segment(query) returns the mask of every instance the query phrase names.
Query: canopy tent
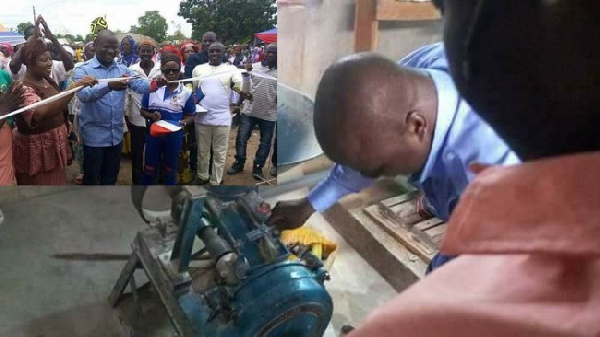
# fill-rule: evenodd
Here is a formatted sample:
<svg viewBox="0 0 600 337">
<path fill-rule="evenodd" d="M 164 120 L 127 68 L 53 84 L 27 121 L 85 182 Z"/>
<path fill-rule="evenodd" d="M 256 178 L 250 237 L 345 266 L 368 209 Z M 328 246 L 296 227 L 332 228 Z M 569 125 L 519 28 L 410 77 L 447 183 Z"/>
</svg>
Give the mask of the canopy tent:
<svg viewBox="0 0 600 337">
<path fill-rule="evenodd" d="M 255 37 L 263 41 L 268 44 L 277 42 L 277 28 L 272 28 L 272 29 L 259 33 L 254 34 Z"/>
<path fill-rule="evenodd" d="M 25 43 L 24 35 L 16 32 L 6 31 L 2 31 L 4 32 L 0 32 L 0 43 L 9 43 L 13 46 Z"/>
</svg>

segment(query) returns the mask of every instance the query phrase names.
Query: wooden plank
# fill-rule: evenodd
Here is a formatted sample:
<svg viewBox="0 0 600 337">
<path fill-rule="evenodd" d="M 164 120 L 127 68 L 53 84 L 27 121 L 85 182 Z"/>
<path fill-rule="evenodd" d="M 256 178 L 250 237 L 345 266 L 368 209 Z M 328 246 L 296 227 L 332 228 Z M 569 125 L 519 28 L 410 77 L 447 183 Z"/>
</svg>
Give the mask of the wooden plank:
<svg viewBox="0 0 600 337">
<path fill-rule="evenodd" d="M 378 23 L 375 19 L 376 5 L 376 0 L 356 0 L 355 27 L 355 43 L 354 48 L 355 52 L 372 51 L 376 49 L 378 25 Z"/>
<path fill-rule="evenodd" d="M 339 204 L 335 204 L 323 214 L 325 218 L 340 235 L 398 292 L 402 291 L 423 277 L 427 265 L 416 256 L 409 254 L 408 250 L 377 225 L 367 221 L 353 215 L 350 210 Z M 409 255 L 417 259 L 411 261 Z"/>
<path fill-rule="evenodd" d="M 400 185 L 392 179 L 387 179 L 385 178 L 376 180 L 374 184 L 358 193 L 350 194 L 339 201 L 340 204 L 347 209 L 356 209 L 365 207 L 400 194 L 406 193 L 406 190 L 404 186 Z"/>
<path fill-rule="evenodd" d="M 444 224 L 434 227 L 424 232 L 432 239 L 433 244 L 434 243 L 436 247 L 437 249 L 447 229 L 448 225 L 444 223 Z"/>
<path fill-rule="evenodd" d="M 408 201 L 417 197 L 418 197 L 419 193 L 418 191 L 414 191 L 398 196 L 386 199 L 381 201 L 381 204 L 387 207 L 391 207 Z"/>
<path fill-rule="evenodd" d="M 421 216 L 417 211 L 417 199 L 413 199 L 398 205 L 392 206 L 389 210 L 393 218 L 397 220 L 401 225 L 410 230 L 413 226 L 423 220 Z"/>
<path fill-rule="evenodd" d="M 389 216 L 389 211 L 379 205 L 373 205 L 364 209 L 364 212 L 368 215 L 386 231 L 402 244 L 406 246 L 408 250 L 422 258 L 427 263 L 429 263 L 436 251 L 433 247 L 422 242 L 423 240 L 418 236 L 413 233 L 395 219 Z"/>
<path fill-rule="evenodd" d="M 439 245 L 445 233 L 447 226 L 446 224 L 441 224 L 431 228 L 425 231 L 421 231 L 414 228 L 411 231 L 412 234 L 419 238 L 422 243 L 430 247 L 435 250 L 439 250 Z"/>
<path fill-rule="evenodd" d="M 420 222 L 413 226 L 413 229 L 416 230 L 423 232 L 429 229 L 442 224 L 444 223 L 441 219 L 437 218 L 433 218 Z"/>
<path fill-rule="evenodd" d="M 439 11 L 429 2 L 418 2 L 391 0 L 379 0 L 377 6 L 375 20 L 380 21 L 414 21 L 437 20 L 441 18 Z"/>
</svg>

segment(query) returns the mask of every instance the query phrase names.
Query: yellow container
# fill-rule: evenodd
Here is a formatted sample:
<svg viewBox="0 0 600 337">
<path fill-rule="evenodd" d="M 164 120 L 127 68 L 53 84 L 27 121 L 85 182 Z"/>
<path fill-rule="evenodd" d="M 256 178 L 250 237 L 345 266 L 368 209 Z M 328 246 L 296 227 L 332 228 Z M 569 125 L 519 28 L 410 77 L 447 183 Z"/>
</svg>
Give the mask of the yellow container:
<svg viewBox="0 0 600 337">
<path fill-rule="evenodd" d="M 300 244 L 305 245 L 310 247 L 312 253 L 323 261 L 326 270 L 328 270 L 332 267 L 337 251 L 337 244 L 334 242 L 328 239 L 320 233 L 306 225 L 305 225 L 297 229 L 282 231 L 280 239 L 283 243 L 287 245 Z M 293 259 L 296 257 L 289 257 Z"/>
</svg>

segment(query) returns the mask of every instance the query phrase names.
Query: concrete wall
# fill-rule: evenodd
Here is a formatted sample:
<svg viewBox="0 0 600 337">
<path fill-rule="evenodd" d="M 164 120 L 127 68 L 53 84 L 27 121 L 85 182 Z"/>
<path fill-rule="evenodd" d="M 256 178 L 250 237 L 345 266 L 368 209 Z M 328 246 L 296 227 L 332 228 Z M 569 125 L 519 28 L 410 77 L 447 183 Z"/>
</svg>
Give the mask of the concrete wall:
<svg viewBox="0 0 600 337">
<path fill-rule="evenodd" d="M 319 80 L 325 68 L 334 61 L 353 52 L 355 0 L 324 0 L 312 1 L 316 5 L 305 7 L 278 6 L 278 79 L 283 82 L 313 97 Z M 418 47 L 441 40 L 441 21 L 408 22 L 386 22 L 380 24 L 377 52 L 393 59 L 399 59 Z"/>
</svg>

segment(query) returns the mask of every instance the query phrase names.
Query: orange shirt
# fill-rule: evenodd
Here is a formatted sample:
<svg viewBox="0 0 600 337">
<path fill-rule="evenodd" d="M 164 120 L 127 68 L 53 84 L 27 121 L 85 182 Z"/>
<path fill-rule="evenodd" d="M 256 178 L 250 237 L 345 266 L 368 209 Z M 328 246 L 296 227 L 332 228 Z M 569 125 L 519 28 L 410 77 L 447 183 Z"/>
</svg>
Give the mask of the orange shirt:
<svg viewBox="0 0 600 337">
<path fill-rule="evenodd" d="M 350 337 L 466 337 L 509 337 L 600 336 L 600 180 L 597 175 L 600 168 L 600 153 L 585 153 L 502 167 L 491 167 L 481 172 L 466 190 L 452 215 L 441 249 L 444 254 L 458 254 L 462 255 L 417 283 L 377 310 L 358 329 L 351 333 Z"/>
</svg>

